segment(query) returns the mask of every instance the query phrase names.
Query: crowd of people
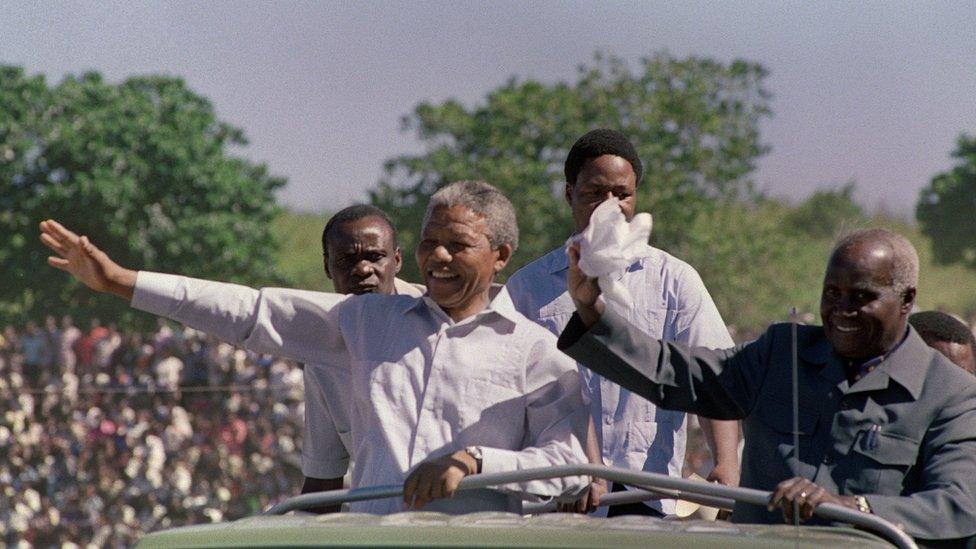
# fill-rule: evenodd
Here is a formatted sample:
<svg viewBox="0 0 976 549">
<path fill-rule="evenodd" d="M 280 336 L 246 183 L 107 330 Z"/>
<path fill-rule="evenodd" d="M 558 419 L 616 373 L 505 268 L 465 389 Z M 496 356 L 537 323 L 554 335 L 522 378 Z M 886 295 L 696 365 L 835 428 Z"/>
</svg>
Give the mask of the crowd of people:
<svg viewBox="0 0 976 549">
<path fill-rule="evenodd" d="M 302 373 L 297 364 L 243 351 L 194 331 L 161 323 L 153 333 L 127 333 L 95 320 L 83 331 L 68 316 L 58 322 L 51 316 L 41 326 L 30 321 L 20 330 L 8 325 L 0 336 L 0 547 L 132 546 L 143 533 L 169 527 L 234 519 L 260 511 L 275 501 L 296 494 L 301 482 L 300 456 L 303 415 Z"/>
</svg>

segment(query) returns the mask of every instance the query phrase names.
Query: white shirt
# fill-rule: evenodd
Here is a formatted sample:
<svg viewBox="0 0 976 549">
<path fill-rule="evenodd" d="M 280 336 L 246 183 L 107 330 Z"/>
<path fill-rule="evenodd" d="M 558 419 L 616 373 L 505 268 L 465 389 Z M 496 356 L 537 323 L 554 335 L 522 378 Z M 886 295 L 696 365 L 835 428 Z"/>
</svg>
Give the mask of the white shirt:
<svg viewBox="0 0 976 549">
<path fill-rule="evenodd" d="M 650 337 L 710 348 L 726 348 L 734 346 L 726 326 L 698 274 L 691 266 L 659 249 L 653 249 L 653 254 L 634 263 L 620 277 L 632 295 L 632 305 L 627 311 L 616 311 Z M 609 466 L 680 476 L 685 456 L 686 430 L 684 413 L 659 409 L 649 402 L 606 380 L 580 365 L 579 369 L 583 382 L 592 394 L 591 411 L 602 446 L 603 461 Z M 532 262 L 512 275 L 506 285 L 517 310 L 557 335 L 562 331 L 576 309 L 565 287 L 569 261 L 563 246 Z M 674 514 L 674 500 L 663 500 L 646 503 L 666 514 Z"/>
<path fill-rule="evenodd" d="M 368 295 L 355 296 L 282 289 L 255 290 L 241 286 L 140 271 L 132 301 L 133 307 L 176 320 L 258 352 L 278 355 L 344 372 L 344 387 L 350 392 L 351 452 L 355 462 L 352 487 L 402 484 L 410 470 L 425 459 L 449 454 L 470 445 L 482 446 L 484 473 L 523 469 L 586 461 L 580 442 L 586 427 L 587 410 L 574 362 L 557 350 L 555 337 L 517 312 L 504 288 L 498 288 L 484 311 L 456 323 L 428 297 Z M 517 510 L 518 500 L 504 495 L 493 501 L 460 493 L 450 500 L 441 500 L 424 508 L 456 513 L 473 510 Z M 522 495 L 555 496 L 577 493 L 587 483 L 584 477 L 513 483 L 499 488 Z M 385 499 L 354 503 L 351 510 L 384 514 L 405 510 L 400 499 Z"/>
<path fill-rule="evenodd" d="M 326 479 L 343 477 L 348 470 L 351 446 L 351 423 L 349 417 L 350 393 L 344 380 L 346 376 L 343 370 L 328 367 L 324 365 L 309 363 L 303 368 L 305 415 L 302 455 L 302 472 L 307 477 Z M 424 292 L 423 287 L 394 278 L 395 294 L 421 298 Z"/>
</svg>

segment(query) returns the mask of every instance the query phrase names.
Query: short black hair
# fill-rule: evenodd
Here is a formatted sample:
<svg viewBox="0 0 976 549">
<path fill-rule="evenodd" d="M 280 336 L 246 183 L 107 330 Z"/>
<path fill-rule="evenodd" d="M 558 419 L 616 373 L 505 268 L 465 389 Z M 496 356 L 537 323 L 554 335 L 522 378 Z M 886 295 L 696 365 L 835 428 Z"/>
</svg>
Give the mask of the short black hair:
<svg viewBox="0 0 976 549">
<path fill-rule="evenodd" d="M 344 208 L 331 217 L 325 226 L 322 235 L 322 244 L 323 254 L 327 256 L 327 244 L 329 236 L 334 226 L 337 225 L 358 220 L 369 217 L 378 217 L 388 226 L 392 234 L 394 247 L 398 247 L 396 230 L 388 215 L 381 209 L 375 206 L 366 204 L 358 204 Z"/>
<path fill-rule="evenodd" d="M 643 173 L 643 167 L 635 147 L 623 133 L 610 129 L 597 129 L 588 132 L 578 139 L 569 151 L 564 167 L 566 182 L 571 185 L 575 184 L 580 171 L 587 160 L 605 155 L 614 155 L 625 159 L 630 163 L 636 176 L 636 183 L 640 183 Z"/>
<path fill-rule="evenodd" d="M 972 348 L 976 355 L 976 337 L 967 325 L 947 313 L 936 311 L 924 311 L 910 315 L 909 322 L 926 341 L 931 340 L 962 344 L 969 344 Z"/>
</svg>

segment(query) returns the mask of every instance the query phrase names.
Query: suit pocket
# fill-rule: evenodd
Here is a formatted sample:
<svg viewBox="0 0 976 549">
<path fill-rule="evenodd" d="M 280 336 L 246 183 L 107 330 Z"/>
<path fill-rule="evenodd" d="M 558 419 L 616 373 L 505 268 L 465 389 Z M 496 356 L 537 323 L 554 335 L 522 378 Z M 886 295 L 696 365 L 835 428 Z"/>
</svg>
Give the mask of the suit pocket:
<svg viewBox="0 0 976 549">
<path fill-rule="evenodd" d="M 852 450 L 857 453 L 867 457 L 881 465 L 908 467 L 916 463 L 918 455 L 919 443 L 912 439 L 895 434 L 879 431 L 863 430 L 858 435 Z"/>
<path fill-rule="evenodd" d="M 918 457 L 919 443 L 912 439 L 891 433 L 867 429 L 859 432 L 848 456 L 851 475 L 844 483 L 846 493 L 876 493 L 884 495 L 899 495 L 903 489 L 904 480 L 910 469 L 916 462 Z"/>
</svg>

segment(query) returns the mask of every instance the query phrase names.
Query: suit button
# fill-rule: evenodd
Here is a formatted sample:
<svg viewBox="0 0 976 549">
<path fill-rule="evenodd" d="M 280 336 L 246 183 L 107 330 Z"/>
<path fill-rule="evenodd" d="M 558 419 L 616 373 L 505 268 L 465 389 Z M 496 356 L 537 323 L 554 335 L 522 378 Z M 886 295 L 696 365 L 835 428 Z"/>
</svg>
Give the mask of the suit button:
<svg viewBox="0 0 976 549">
<path fill-rule="evenodd" d="M 824 465 L 829 465 L 833 463 L 833 459 L 831 455 L 827 454 L 828 455 L 825 455 L 822 461 Z"/>
</svg>

